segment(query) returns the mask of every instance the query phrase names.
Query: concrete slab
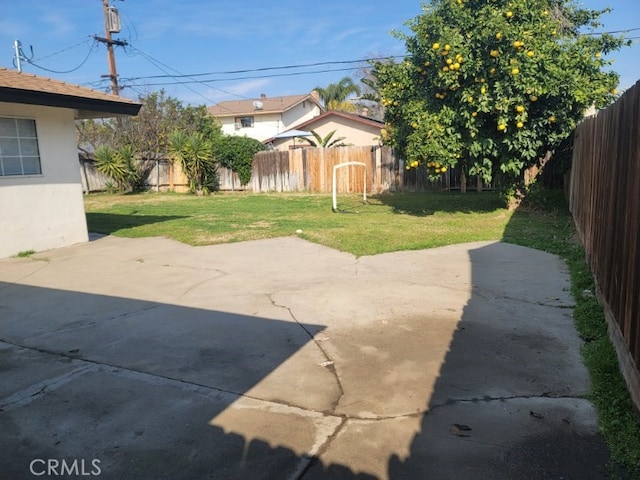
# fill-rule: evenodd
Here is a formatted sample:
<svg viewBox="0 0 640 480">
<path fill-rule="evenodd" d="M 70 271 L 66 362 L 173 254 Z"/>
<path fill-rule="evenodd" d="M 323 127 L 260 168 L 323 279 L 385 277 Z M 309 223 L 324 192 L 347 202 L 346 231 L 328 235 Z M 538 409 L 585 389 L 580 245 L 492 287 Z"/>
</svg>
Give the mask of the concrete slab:
<svg viewBox="0 0 640 480">
<path fill-rule="evenodd" d="M 590 382 L 579 355 L 580 342 L 573 325 L 568 273 L 562 260 L 550 254 L 502 243 L 486 242 L 357 258 L 294 237 L 206 247 L 192 247 L 162 238 L 134 239 L 103 237 L 87 244 L 37 254 L 27 259 L 0 259 L 0 420 L 1 478 L 31 478 L 30 465 L 42 469 L 40 459 L 97 461 L 103 478 L 391 478 L 607 478 L 607 450 L 597 432 L 597 415 L 585 398 Z"/>
</svg>

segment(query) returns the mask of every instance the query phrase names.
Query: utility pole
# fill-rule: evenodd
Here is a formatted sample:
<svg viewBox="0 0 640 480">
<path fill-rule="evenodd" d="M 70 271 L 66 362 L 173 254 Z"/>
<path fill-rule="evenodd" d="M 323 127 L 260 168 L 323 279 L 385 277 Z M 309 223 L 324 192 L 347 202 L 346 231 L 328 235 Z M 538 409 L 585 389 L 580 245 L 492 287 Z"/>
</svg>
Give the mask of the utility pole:
<svg viewBox="0 0 640 480">
<path fill-rule="evenodd" d="M 105 27 L 105 37 L 94 36 L 93 38 L 98 41 L 105 44 L 107 48 L 107 54 L 110 74 L 103 76 L 111 79 L 111 90 L 114 95 L 119 96 L 119 90 L 114 51 L 114 45 L 123 46 L 127 45 L 127 41 L 113 40 L 112 37 L 112 33 L 116 33 L 120 31 L 119 20 L 116 10 L 109 7 L 109 0 L 103 0 L 103 11 Z"/>
</svg>

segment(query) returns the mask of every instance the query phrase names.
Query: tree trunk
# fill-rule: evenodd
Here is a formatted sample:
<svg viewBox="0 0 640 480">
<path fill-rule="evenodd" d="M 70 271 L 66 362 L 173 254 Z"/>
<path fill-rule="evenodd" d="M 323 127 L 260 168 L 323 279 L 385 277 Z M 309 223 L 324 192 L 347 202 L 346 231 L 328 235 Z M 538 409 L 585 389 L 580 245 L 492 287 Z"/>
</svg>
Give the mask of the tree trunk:
<svg viewBox="0 0 640 480">
<path fill-rule="evenodd" d="M 524 181 L 525 187 L 529 185 L 534 182 L 538 175 L 551 158 L 553 153 L 551 151 L 547 151 L 544 157 L 540 159 L 537 163 L 531 166 L 524 170 Z"/>
<path fill-rule="evenodd" d="M 460 183 L 461 193 L 466 193 L 466 178 L 465 174 L 463 170 L 461 170 L 460 175 Z"/>
<path fill-rule="evenodd" d="M 481 176 L 479 174 L 477 177 L 477 191 L 478 193 L 482 193 L 483 189 L 483 181 Z"/>
</svg>

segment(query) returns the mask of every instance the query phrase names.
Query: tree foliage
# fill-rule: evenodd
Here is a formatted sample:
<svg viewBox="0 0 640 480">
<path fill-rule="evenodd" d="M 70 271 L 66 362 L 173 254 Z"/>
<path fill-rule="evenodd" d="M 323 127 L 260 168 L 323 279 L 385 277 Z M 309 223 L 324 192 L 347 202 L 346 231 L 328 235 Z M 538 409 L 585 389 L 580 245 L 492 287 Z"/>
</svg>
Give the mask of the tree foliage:
<svg viewBox="0 0 640 480">
<path fill-rule="evenodd" d="M 604 70 L 610 63 L 604 55 L 623 47 L 624 39 L 607 34 L 596 36 L 582 33 L 600 27 L 599 18 L 609 10 L 596 11 L 582 8 L 572 1 L 560 0 L 432 0 L 420 15 L 409 22 L 412 34 L 403 36 L 409 54 L 403 63 L 377 62 L 373 67 L 385 113 L 386 125 L 382 132 L 383 141 L 399 149 L 409 165 L 425 164 L 433 177 L 448 166 L 459 166 L 470 175 L 482 175 L 486 182 L 500 175 L 510 184 L 520 181 L 526 168 L 536 164 L 549 151 L 553 151 L 573 130 L 588 108 L 605 106 L 615 98 L 618 74 Z"/>
<path fill-rule="evenodd" d="M 259 141 L 248 137 L 232 136 L 218 136 L 213 143 L 213 150 L 216 160 L 223 166 L 232 170 L 238 174 L 241 184 L 245 185 L 249 183 L 251 176 L 253 157 L 260 151 L 264 150 L 264 145 Z"/>
<path fill-rule="evenodd" d="M 344 77 L 339 82 L 330 84 L 325 87 L 316 87 L 315 89 L 319 94 L 321 101 L 328 110 L 334 110 L 350 112 L 353 113 L 359 108 L 350 102 L 347 102 L 347 98 L 353 94 L 359 95 L 361 90 L 359 86 L 349 77 Z"/>
<path fill-rule="evenodd" d="M 188 179 L 191 193 L 207 194 L 217 186 L 217 163 L 213 156 L 212 141 L 206 138 L 202 133 L 198 132 L 188 134 L 181 130 L 174 130 L 169 136 L 168 140 L 170 157 L 179 163 Z"/>
<path fill-rule="evenodd" d="M 124 189 L 134 190 L 140 177 L 138 172 L 135 167 L 134 162 L 135 155 L 130 145 L 125 145 L 116 150 L 108 145 L 101 145 L 94 151 L 95 166 L 98 171 L 115 183 L 115 187 L 120 190 L 126 190 Z"/>
<path fill-rule="evenodd" d="M 197 106 L 185 105 L 175 98 L 166 95 L 164 91 L 158 91 L 139 97 L 138 101 L 143 104 L 138 116 L 117 119 L 95 120 L 85 120 L 77 123 L 78 141 L 80 148 L 90 155 L 99 145 L 108 145 L 115 150 L 124 145 L 129 145 L 143 158 L 151 159 L 166 158 L 169 151 L 169 138 L 172 132 L 176 130 L 182 131 L 187 135 L 198 132 L 208 139 L 221 134 L 221 128 L 207 111 L 205 105 Z"/>
</svg>

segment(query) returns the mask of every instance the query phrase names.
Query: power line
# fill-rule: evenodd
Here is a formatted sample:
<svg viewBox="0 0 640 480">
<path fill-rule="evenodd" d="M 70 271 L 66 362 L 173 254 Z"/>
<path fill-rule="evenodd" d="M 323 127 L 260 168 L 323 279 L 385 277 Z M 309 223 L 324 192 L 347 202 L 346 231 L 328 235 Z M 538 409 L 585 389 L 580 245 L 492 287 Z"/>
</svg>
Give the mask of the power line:
<svg viewBox="0 0 640 480">
<path fill-rule="evenodd" d="M 168 82 L 164 82 L 143 84 L 129 84 L 129 86 L 158 86 L 181 85 L 185 85 L 195 83 L 207 84 L 217 82 L 233 81 L 251 79 L 272 78 L 283 77 L 309 75 L 335 72 L 350 71 L 358 69 L 360 67 L 348 67 L 350 68 L 320 70 L 305 72 L 293 72 L 278 74 L 247 76 L 228 78 L 201 80 Z"/>
<path fill-rule="evenodd" d="M 144 79 L 175 78 L 191 78 L 216 75 L 232 75 L 236 74 L 260 72 L 278 70 L 285 70 L 307 68 L 321 66 L 347 64 L 360 63 L 370 61 L 383 60 L 399 58 L 405 58 L 406 54 L 401 56 L 376 57 L 353 60 L 333 61 L 317 62 L 311 63 L 257 68 L 225 71 L 218 71 L 199 73 L 175 75 L 159 75 L 149 76 L 129 77 L 124 80 L 132 81 Z M 263 77 L 255 77 L 258 78 L 265 78 Z"/>
<path fill-rule="evenodd" d="M 32 61 L 37 62 L 38 62 L 52 57 L 73 49 L 84 44 L 86 44 L 89 42 L 90 36 L 88 36 L 81 41 L 73 45 L 60 50 L 50 54 L 37 58 Z"/>
<path fill-rule="evenodd" d="M 583 33 L 583 35 L 598 35 L 613 34 L 626 33 L 640 30 L 640 26 L 636 28 L 632 28 L 628 29 L 611 31 L 599 32 L 593 32 Z"/>
<path fill-rule="evenodd" d="M 173 68 L 156 59 L 150 55 L 130 45 L 128 46 L 139 55 L 140 55 L 157 68 L 167 74 L 167 75 L 161 77 L 178 78 L 185 78 L 185 75 Z M 246 99 L 247 97 L 240 96 L 224 90 L 209 86 L 200 81 L 196 80 L 193 83 L 199 83 L 224 93 Z M 215 101 L 205 96 L 186 85 L 184 86 L 186 88 L 202 98 L 212 103 L 216 103 Z M 177 77 L 169 74 L 162 66 L 177 73 Z M 137 87 L 141 85 L 125 85 L 125 87 Z M 142 85 L 146 87 L 151 85 Z M 186 78 L 190 78 L 187 75 Z"/>
<path fill-rule="evenodd" d="M 74 72 L 78 70 L 87 62 L 91 55 L 97 42 L 93 41 L 90 46 L 86 56 L 79 65 L 69 70 L 60 71 L 47 68 L 40 65 L 36 64 L 34 60 L 26 57 L 23 53 L 21 49 L 20 50 L 23 59 L 28 63 L 33 66 L 37 68 L 51 73 L 62 74 L 66 74 Z M 69 49 L 65 49 L 55 53 L 43 58 L 48 58 L 52 56 L 62 52 Z"/>
</svg>

